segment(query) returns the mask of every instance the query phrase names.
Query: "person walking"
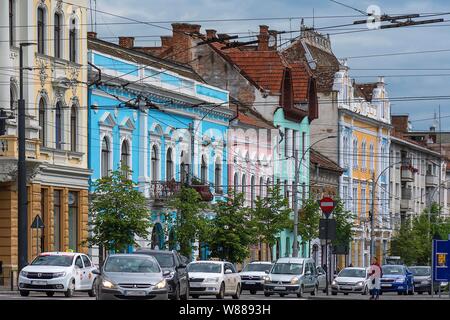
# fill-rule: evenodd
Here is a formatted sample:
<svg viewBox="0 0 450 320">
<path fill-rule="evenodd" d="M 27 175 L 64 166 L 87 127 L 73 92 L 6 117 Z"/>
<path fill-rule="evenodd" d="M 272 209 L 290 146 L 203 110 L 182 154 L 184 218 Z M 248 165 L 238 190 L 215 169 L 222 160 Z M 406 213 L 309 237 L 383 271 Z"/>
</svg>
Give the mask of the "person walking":
<svg viewBox="0 0 450 320">
<path fill-rule="evenodd" d="M 379 265 L 377 257 L 373 257 L 371 265 L 368 269 L 368 279 L 369 277 L 368 285 L 369 291 L 371 295 L 370 300 L 378 300 L 379 298 L 381 288 L 381 284 L 382 270 L 381 266 Z"/>
</svg>

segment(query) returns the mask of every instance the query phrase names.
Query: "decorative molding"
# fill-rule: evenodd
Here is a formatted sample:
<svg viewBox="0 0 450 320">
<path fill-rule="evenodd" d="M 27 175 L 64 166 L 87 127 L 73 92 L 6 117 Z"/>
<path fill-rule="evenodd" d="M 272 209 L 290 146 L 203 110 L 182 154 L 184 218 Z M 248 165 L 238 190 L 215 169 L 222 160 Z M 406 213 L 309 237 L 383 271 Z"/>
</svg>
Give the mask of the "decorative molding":
<svg viewBox="0 0 450 320">
<path fill-rule="evenodd" d="M 48 65 L 45 60 L 36 58 L 36 64 L 38 68 L 39 72 L 39 76 L 41 87 L 42 88 L 44 88 L 46 82 L 49 77 L 46 70 L 47 70 L 49 66 Z"/>
<path fill-rule="evenodd" d="M 55 6 L 55 12 L 60 13 L 62 14 L 63 12 L 62 3 L 63 5 L 62 0 L 57 0 Z"/>
</svg>

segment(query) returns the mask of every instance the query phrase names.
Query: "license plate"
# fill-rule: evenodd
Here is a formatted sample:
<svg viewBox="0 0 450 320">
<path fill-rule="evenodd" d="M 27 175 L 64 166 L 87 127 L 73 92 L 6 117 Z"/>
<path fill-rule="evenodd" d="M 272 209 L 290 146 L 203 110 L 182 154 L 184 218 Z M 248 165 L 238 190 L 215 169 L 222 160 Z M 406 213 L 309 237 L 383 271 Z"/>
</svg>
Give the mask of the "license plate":
<svg viewBox="0 0 450 320">
<path fill-rule="evenodd" d="M 245 281 L 247 282 L 243 282 L 248 285 L 253 285 L 257 283 L 253 281 Z"/>
<path fill-rule="evenodd" d="M 381 287 L 390 287 L 393 285 L 389 284 L 381 284 Z"/>
<path fill-rule="evenodd" d="M 145 296 L 146 294 L 146 292 L 144 291 L 126 291 L 125 294 L 127 296 Z"/>
<path fill-rule="evenodd" d="M 341 289 L 344 290 L 352 290 L 352 287 L 350 286 L 342 286 Z"/>
<path fill-rule="evenodd" d="M 275 287 L 274 290 L 286 290 L 286 287 Z"/>
<path fill-rule="evenodd" d="M 32 281 L 32 284 L 35 285 L 47 285 L 47 281 Z"/>
<path fill-rule="evenodd" d="M 192 282 L 188 285 L 190 285 L 190 287 L 200 287 L 201 285 L 201 283 L 199 282 Z"/>
</svg>

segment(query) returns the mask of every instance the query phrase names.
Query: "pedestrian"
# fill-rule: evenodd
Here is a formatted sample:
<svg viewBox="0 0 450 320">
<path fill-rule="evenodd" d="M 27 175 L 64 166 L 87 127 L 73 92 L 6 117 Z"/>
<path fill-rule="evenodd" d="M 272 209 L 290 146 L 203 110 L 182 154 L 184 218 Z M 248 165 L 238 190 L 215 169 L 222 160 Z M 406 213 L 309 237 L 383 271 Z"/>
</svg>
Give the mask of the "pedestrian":
<svg viewBox="0 0 450 320">
<path fill-rule="evenodd" d="M 371 295 L 370 300 L 378 300 L 381 288 L 381 284 L 382 270 L 381 266 L 379 265 L 377 257 L 373 257 L 371 265 L 368 269 L 368 287 Z"/>
<path fill-rule="evenodd" d="M 348 267 L 351 268 L 353 268 L 353 264 L 351 262 Z"/>
</svg>

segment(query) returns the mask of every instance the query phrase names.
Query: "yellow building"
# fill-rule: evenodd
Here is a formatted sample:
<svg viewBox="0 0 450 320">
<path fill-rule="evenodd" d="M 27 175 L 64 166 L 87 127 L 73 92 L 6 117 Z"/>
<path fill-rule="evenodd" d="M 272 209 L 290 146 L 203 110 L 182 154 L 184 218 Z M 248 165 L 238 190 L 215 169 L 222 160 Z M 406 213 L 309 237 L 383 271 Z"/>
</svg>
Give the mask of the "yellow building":
<svg viewBox="0 0 450 320">
<path fill-rule="evenodd" d="M 346 209 L 352 211 L 355 216 L 354 240 L 350 246 L 347 261 L 342 258 L 337 265 L 342 268 L 346 264 L 351 264 L 355 266 L 370 266 L 370 250 L 371 228 L 370 216 L 372 201 L 374 201 L 374 252 L 381 264 L 388 251 L 391 234 L 390 229 L 389 196 L 389 171 L 390 125 L 390 107 L 383 77 L 378 78 L 378 82 L 361 84 L 356 83 L 349 78 L 347 66 L 343 65 L 336 75 L 334 86 L 338 90 L 339 128 L 339 165 L 345 169 L 340 182 L 340 189 L 341 198 L 345 200 Z M 375 191 L 375 200 L 371 195 L 376 180 Z"/>
<path fill-rule="evenodd" d="M 3 70 L 0 74 L 0 106 L 12 119 L 6 120 L 6 131 L 0 138 L 0 259 L 2 266 L 0 285 L 9 285 L 11 276 L 16 277 L 18 261 L 17 256 L 17 162 L 18 154 L 17 131 L 17 101 L 19 97 L 19 43 L 32 42 L 37 45 L 24 47 L 24 66 L 33 69 L 24 71 L 24 98 L 26 102 L 26 147 L 28 190 L 28 229 L 36 215 L 40 215 L 46 226 L 36 239 L 36 230 L 28 231 L 28 261 L 32 260 L 38 252 L 58 250 L 88 251 L 83 244 L 87 237 L 88 201 L 88 183 L 89 175 L 87 153 L 87 43 L 87 0 L 70 0 L 74 5 L 58 0 L 0 0 L 0 54 Z"/>
</svg>

